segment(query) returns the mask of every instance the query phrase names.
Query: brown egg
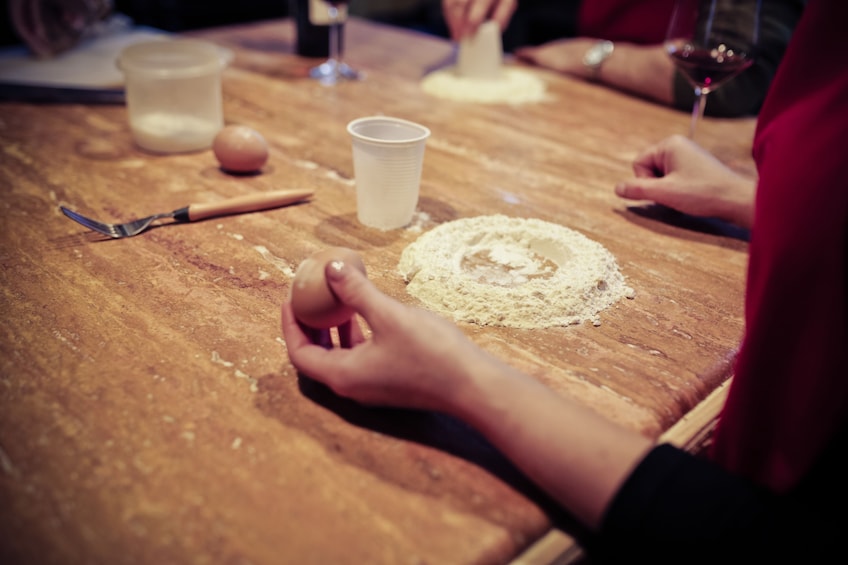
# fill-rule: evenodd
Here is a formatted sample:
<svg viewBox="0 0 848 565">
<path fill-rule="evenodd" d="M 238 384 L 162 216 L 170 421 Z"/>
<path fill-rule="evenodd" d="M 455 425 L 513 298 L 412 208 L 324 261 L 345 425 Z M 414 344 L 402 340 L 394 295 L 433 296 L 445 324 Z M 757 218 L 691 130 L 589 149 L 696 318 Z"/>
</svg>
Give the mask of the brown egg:
<svg viewBox="0 0 848 565">
<path fill-rule="evenodd" d="M 364 273 L 366 272 L 362 259 L 355 251 L 342 247 L 332 247 L 316 253 L 304 260 L 297 269 L 291 288 L 291 302 L 295 317 L 303 324 L 316 329 L 324 329 L 338 326 L 352 317 L 354 311 L 340 302 L 330 288 L 325 277 L 325 267 L 330 261 L 339 260 L 354 266 Z"/>
<path fill-rule="evenodd" d="M 213 140 L 213 151 L 223 170 L 234 172 L 251 172 L 258 171 L 267 162 L 269 155 L 268 145 L 264 137 L 258 132 L 248 127 L 240 125 L 230 125 L 221 129 Z"/>
</svg>

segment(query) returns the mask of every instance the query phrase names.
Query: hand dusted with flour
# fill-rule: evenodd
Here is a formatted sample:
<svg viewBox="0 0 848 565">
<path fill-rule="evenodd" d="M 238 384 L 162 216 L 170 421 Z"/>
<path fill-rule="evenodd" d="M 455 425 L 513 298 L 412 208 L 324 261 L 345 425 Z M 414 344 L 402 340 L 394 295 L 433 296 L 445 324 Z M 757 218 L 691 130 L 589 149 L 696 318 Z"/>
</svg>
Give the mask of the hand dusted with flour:
<svg viewBox="0 0 848 565">
<path fill-rule="evenodd" d="M 541 328 L 572 325 L 590 321 L 595 325 L 600 325 L 599 313 L 624 297 L 633 298 L 634 290 L 627 286 L 613 255 L 600 244 L 571 229 L 541 220 L 492 215 L 462 219 L 443 224 L 424 234 L 403 251 L 398 267 L 408 284 L 407 291 L 433 310 L 451 316 L 454 320 L 485 325 L 521 328 Z"/>
</svg>

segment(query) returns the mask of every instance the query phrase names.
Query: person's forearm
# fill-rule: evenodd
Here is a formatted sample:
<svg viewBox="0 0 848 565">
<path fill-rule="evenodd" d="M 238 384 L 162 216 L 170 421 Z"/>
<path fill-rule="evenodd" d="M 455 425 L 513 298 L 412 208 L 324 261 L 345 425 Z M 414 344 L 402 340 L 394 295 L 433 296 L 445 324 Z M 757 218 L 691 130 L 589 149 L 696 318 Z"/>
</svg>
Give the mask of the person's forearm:
<svg viewBox="0 0 848 565">
<path fill-rule="evenodd" d="M 714 204 L 717 208 L 713 216 L 723 219 L 741 227 L 749 229 L 753 226 L 754 218 L 754 202 L 756 187 L 756 182 L 739 176 L 733 184 L 728 186 L 721 198 L 717 198 Z"/>
<path fill-rule="evenodd" d="M 531 479 L 577 518 L 591 528 L 597 528 L 610 502 L 627 476 L 654 444 L 649 439 L 618 426 L 582 405 L 556 394 L 539 382 L 493 358 L 487 357 L 465 365 L 464 383 L 451 402 L 450 413 L 473 426 L 484 435 Z"/>
<path fill-rule="evenodd" d="M 587 68 L 583 61 L 585 53 L 596 43 L 596 39 L 580 37 L 571 39 L 555 40 L 540 46 L 523 48 L 516 50 L 516 56 L 523 60 L 557 71 L 597 82 L 616 89 L 627 92 L 668 105 L 672 103 L 674 94 L 673 81 L 675 70 L 672 62 L 661 45 L 643 46 L 622 42 L 615 43 L 613 54 L 607 58 L 597 71 Z"/>
<path fill-rule="evenodd" d="M 606 85 L 650 99 L 670 106 L 674 99 L 673 79 L 675 72 L 674 64 L 661 46 L 642 46 L 625 43 L 616 43 L 614 53 L 602 66 L 596 79 Z"/>
</svg>

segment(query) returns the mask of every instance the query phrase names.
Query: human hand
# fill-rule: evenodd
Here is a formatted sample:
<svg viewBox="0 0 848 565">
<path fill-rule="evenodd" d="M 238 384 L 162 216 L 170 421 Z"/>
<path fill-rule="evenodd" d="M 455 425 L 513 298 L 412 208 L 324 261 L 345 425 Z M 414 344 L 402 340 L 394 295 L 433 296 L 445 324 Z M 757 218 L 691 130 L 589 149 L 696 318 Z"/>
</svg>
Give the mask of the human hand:
<svg viewBox="0 0 848 565">
<path fill-rule="evenodd" d="M 356 268 L 338 261 L 330 261 L 326 267 L 326 277 L 338 299 L 350 306 L 366 321 L 372 332 L 370 340 L 366 338 L 358 322 L 354 320 L 338 327 L 339 347 L 333 347 L 329 330 L 312 330 L 301 326 L 295 319 L 289 300 L 282 305 L 282 329 L 290 359 L 299 371 L 327 385 L 338 394 L 366 404 L 449 412 L 473 367 L 479 368 L 483 363 L 495 361 L 474 344 L 453 324 L 427 311 L 402 304 L 382 293 Z"/>
<path fill-rule="evenodd" d="M 365 404 L 420 409 L 447 413 L 474 427 L 522 471 L 589 527 L 597 529 L 615 493 L 652 444 L 650 439 L 614 423 L 587 406 L 558 395 L 532 377 L 506 365 L 476 346 L 453 324 L 429 312 L 403 304 L 381 293 L 360 270 L 333 260 L 325 268 L 325 276 L 338 299 L 355 310 L 369 324 L 373 335 L 367 340 L 355 321 L 339 327 L 341 347 L 333 348 L 327 330 L 308 334 L 295 319 L 289 301 L 282 305 L 282 328 L 290 359 L 299 371 L 329 386 L 334 392 Z"/>
<path fill-rule="evenodd" d="M 517 6 L 517 0 L 442 0 L 443 15 L 453 40 L 459 41 L 474 34 L 482 23 L 488 20 L 496 21 L 502 31 L 506 28 Z"/>
<path fill-rule="evenodd" d="M 753 204 L 756 184 L 733 172 L 712 155 L 689 139 L 680 135 L 674 135 L 647 149 L 634 160 L 633 169 L 636 177 L 619 183 L 615 187 L 616 194 L 623 198 L 637 200 L 650 200 L 688 214 L 706 217 L 717 217 L 746 228 L 752 227 L 753 219 Z"/>
<path fill-rule="evenodd" d="M 114 9 L 112 0 L 64 0 L 60 2 L 44 0 L 10 0 L 6 3 L 13 28 L 33 53 L 40 58 L 53 57 L 72 48 L 88 35 L 96 33 L 98 23 L 112 15 Z"/>
</svg>

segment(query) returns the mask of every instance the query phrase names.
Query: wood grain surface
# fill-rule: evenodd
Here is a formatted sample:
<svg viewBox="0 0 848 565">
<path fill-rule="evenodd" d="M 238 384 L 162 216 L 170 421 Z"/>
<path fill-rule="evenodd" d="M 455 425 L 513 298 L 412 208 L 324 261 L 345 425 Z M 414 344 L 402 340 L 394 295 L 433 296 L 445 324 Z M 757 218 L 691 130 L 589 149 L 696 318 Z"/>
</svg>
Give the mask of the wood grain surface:
<svg viewBox="0 0 848 565">
<path fill-rule="evenodd" d="M 613 184 L 629 175 L 632 158 L 648 144 L 687 130 L 689 116 L 603 87 L 534 69 L 546 82 L 550 100 L 524 106 L 468 104 L 437 99 L 422 92 L 418 83 L 426 73 L 451 61 L 454 46 L 440 39 L 353 19 L 347 26 L 347 61 L 367 73 L 364 81 L 327 88 L 303 77 L 313 61 L 293 56 L 293 24 L 280 20 L 198 33 L 236 52 L 223 78 L 225 120 L 260 130 L 271 146 L 271 158 L 260 175 L 234 176 L 220 170 L 211 151 L 169 156 L 147 154 L 132 143 L 124 106 L 0 104 L 0 315 L 0 563 L 129 563 L 265 564 L 290 563 L 503 563 L 514 559 L 555 526 L 570 531 L 565 518 L 472 429 L 441 415 L 364 408 L 336 396 L 292 370 L 279 329 L 279 310 L 299 261 L 327 246 L 344 245 L 360 252 L 375 283 L 390 296 L 414 305 L 396 268 L 402 250 L 428 228 L 457 218 L 498 213 L 546 220 L 575 229 L 610 249 L 637 295 L 601 313 L 601 323 L 534 331 L 460 325 L 473 340 L 549 385 L 627 427 L 657 438 L 726 380 L 743 329 L 742 304 L 747 248 L 743 235 L 717 222 L 697 220 L 614 196 Z M 418 216 L 412 227 L 387 233 L 357 223 L 350 140 L 344 126 L 354 118 L 374 114 L 394 115 L 429 126 Z M 60 204 L 109 222 L 265 190 L 313 188 L 312 201 L 279 209 L 156 228 L 131 239 L 96 241 L 60 213 Z M 753 176 L 750 149 L 754 120 L 704 120 L 698 140 L 731 166 Z"/>
</svg>

